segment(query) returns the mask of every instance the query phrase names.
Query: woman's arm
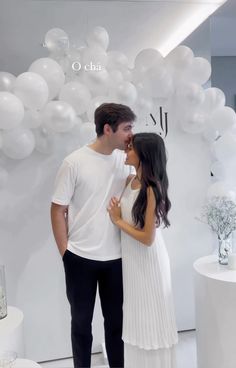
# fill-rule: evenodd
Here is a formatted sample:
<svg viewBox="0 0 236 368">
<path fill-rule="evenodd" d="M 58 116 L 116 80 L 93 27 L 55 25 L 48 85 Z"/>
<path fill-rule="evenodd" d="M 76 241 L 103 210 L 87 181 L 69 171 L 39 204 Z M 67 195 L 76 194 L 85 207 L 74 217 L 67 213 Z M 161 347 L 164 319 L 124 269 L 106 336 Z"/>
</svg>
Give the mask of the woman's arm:
<svg viewBox="0 0 236 368">
<path fill-rule="evenodd" d="M 112 222 L 119 228 L 138 241 L 148 246 L 152 244 L 155 237 L 156 224 L 155 211 L 156 203 L 154 194 L 153 190 L 150 186 L 147 191 L 147 205 L 145 217 L 145 223 L 143 228 L 139 229 L 131 225 L 124 221 L 121 217 L 121 213 L 118 201 L 113 198 L 108 209 Z"/>
</svg>

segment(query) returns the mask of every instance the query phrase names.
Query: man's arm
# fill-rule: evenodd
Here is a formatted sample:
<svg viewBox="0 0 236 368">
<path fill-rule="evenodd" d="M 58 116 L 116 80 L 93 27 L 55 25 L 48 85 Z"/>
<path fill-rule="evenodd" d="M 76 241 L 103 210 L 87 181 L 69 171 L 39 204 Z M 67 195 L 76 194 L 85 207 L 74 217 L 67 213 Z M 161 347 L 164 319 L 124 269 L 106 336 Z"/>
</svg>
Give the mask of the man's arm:
<svg viewBox="0 0 236 368">
<path fill-rule="evenodd" d="M 51 205 L 51 218 L 52 228 L 55 240 L 58 247 L 59 253 L 60 251 L 61 256 L 63 256 L 67 248 L 68 234 L 68 219 L 67 214 L 68 210 L 68 206 L 60 205 L 53 203 Z"/>
</svg>

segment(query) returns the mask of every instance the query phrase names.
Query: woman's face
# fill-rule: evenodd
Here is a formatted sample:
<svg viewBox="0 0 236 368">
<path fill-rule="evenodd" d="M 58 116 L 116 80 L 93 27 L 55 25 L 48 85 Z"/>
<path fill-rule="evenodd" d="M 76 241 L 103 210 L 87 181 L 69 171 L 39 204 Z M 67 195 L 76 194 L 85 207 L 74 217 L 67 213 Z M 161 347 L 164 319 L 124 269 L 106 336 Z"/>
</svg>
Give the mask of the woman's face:
<svg viewBox="0 0 236 368">
<path fill-rule="evenodd" d="M 127 156 L 125 162 L 126 165 L 130 165 L 135 167 L 136 168 L 140 167 L 139 166 L 140 161 L 138 156 L 133 147 L 132 141 L 128 146 L 128 147 L 126 151 Z"/>
</svg>

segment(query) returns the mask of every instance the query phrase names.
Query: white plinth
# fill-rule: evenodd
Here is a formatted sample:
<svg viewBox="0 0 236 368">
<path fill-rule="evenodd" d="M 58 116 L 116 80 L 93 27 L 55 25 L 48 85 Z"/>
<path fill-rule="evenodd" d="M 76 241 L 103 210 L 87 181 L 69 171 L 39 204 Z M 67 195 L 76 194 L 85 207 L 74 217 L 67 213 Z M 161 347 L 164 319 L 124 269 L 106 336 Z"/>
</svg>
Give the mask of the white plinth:
<svg viewBox="0 0 236 368">
<path fill-rule="evenodd" d="M 41 366 L 37 363 L 31 360 L 25 359 L 16 359 L 16 361 L 14 363 L 12 368 L 40 368 Z"/>
<path fill-rule="evenodd" d="M 236 368 L 236 275 L 236 270 L 229 270 L 228 266 L 223 266 L 218 263 L 217 255 L 200 258 L 194 263 L 195 275 L 195 292 L 196 314 L 197 357 L 198 361 L 198 368 Z"/>
<path fill-rule="evenodd" d="M 24 351 L 23 328 L 23 313 L 19 309 L 14 307 L 8 306 L 8 314 L 5 318 L 0 320 L 0 346 L 1 350 L 11 350 L 16 352 L 18 357 L 24 357 Z"/>
</svg>

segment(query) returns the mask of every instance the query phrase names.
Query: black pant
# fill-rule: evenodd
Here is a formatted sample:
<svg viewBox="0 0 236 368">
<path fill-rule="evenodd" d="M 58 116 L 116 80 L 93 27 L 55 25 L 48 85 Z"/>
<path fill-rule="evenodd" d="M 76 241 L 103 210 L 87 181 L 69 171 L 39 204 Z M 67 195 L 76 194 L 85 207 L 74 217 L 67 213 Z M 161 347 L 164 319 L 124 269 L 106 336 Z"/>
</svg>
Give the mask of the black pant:
<svg viewBox="0 0 236 368">
<path fill-rule="evenodd" d="M 97 286 L 98 283 L 102 311 L 104 319 L 105 341 L 107 354 L 110 367 L 114 367 L 124 368 L 124 353 L 123 342 L 121 338 L 122 332 L 122 308 L 123 300 L 122 277 L 122 270 L 121 259 L 106 261 L 96 261 L 83 258 L 74 254 L 67 250 L 63 258 L 65 271 L 67 295 L 71 308 L 71 314 L 72 318 L 71 325 L 71 335 L 74 365 L 75 368 L 85 368 L 90 367 L 91 363 L 92 331 L 92 322 Z"/>
</svg>

